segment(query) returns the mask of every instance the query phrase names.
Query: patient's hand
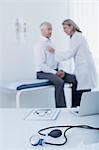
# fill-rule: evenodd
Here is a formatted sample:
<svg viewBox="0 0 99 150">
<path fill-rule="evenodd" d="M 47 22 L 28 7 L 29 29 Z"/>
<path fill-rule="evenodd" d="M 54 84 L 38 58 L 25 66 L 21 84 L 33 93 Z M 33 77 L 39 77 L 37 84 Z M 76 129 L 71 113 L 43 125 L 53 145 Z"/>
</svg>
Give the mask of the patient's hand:
<svg viewBox="0 0 99 150">
<path fill-rule="evenodd" d="M 63 70 L 58 70 L 60 71 L 57 71 L 56 75 L 57 75 L 61 78 L 62 78 L 66 75 L 65 74 Z"/>
<path fill-rule="evenodd" d="M 48 47 L 48 51 L 52 53 L 56 52 L 55 51 L 55 49 L 49 46 Z"/>
</svg>

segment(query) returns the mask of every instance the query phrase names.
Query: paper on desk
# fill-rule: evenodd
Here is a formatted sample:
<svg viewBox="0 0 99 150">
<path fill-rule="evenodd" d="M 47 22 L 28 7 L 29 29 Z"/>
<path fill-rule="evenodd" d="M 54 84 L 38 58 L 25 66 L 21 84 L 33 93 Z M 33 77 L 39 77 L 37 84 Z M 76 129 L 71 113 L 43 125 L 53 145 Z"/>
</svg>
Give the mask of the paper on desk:
<svg viewBox="0 0 99 150">
<path fill-rule="evenodd" d="M 25 118 L 25 120 L 55 120 L 57 118 L 60 111 L 59 109 L 51 109 L 47 108 L 49 109 L 44 108 L 42 109 L 41 107 L 40 109 L 36 109 L 32 110 L 33 111 L 29 113 Z"/>
</svg>

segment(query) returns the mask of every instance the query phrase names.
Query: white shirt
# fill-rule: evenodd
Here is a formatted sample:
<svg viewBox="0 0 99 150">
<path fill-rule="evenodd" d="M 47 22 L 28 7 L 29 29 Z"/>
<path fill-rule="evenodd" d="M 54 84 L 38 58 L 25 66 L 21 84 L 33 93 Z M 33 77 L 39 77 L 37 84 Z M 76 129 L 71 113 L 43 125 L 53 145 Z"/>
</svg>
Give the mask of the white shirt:
<svg viewBox="0 0 99 150">
<path fill-rule="evenodd" d="M 75 32 L 71 39 L 70 40 L 70 45 L 69 50 L 64 53 L 66 54 L 60 54 L 59 57 L 58 55 L 59 59 L 63 60 L 67 60 L 73 57 L 74 59 L 75 66 L 74 73 L 78 82 L 78 86 L 77 87 L 78 90 L 85 89 L 91 89 L 95 87 L 96 87 L 96 81 L 97 83 L 96 77 L 97 79 L 96 74 L 96 70 L 92 56 L 91 52 L 90 52 L 88 44 L 86 40 L 82 34 L 82 33 L 79 32 Z"/>
<path fill-rule="evenodd" d="M 36 72 L 43 71 L 43 72 L 56 74 L 57 71 L 54 69 L 57 69 L 58 65 L 58 64 L 55 60 L 55 53 L 52 53 L 48 51 L 48 46 L 49 46 L 53 47 L 52 46 L 51 40 L 47 38 L 42 36 L 40 39 L 40 40 L 34 48 L 35 63 L 35 66 Z"/>
</svg>

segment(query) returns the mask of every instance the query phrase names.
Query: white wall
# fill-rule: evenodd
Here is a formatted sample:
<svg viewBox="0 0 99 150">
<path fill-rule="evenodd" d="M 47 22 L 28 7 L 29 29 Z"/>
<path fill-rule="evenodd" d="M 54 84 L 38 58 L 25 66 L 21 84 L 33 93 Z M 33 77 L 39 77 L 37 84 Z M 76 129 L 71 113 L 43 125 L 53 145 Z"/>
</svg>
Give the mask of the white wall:
<svg viewBox="0 0 99 150">
<path fill-rule="evenodd" d="M 29 80 L 33 79 L 35 76 L 34 67 L 34 63 L 33 48 L 35 44 L 39 39 L 40 35 L 39 26 L 43 21 L 48 21 L 52 23 L 53 27 L 53 37 L 52 37 L 55 42 L 56 48 L 59 50 L 65 50 L 68 45 L 68 39 L 64 33 L 61 24 L 64 19 L 67 18 L 69 5 L 68 0 L 16 0 L 0 0 L 0 84 L 2 83 L 3 84 L 12 82 L 16 81 Z M 2 93 L 0 90 L 0 107 L 15 107 L 15 93 Z M 42 102 L 42 106 L 47 107 L 49 106 L 45 105 L 51 103 L 53 104 L 53 99 L 51 95 L 54 94 L 54 92 L 51 93 L 49 90 L 48 92 L 45 92 L 44 97 L 45 98 Z M 24 102 L 27 101 L 26 105 L 33 107 L 37 106 L 41 107 L 41 102 L 36 105 L 35 101 L 37 97 L 34 96 L 34 97 L 30 95 L 28 98 L 25 96 Z M 17 32 L 16 31 L 17 29 L 16 22 L 17 18 L 18 19 L 20 28 L 18 28 L 21 31 Z M 26 23 L 26 32 L 23 31 L 25 27 L 24 23 Z M 50 92 L 50 97 L 48 97 L 49 92 Z M 46 100 L 46 103 L 43 102 Z"/>
<path fill-rule="evenodd" d="M 67 18 L 70 18 L 76 21 L 76 22 L 81 28 L 81 29 L 88 40 L 91 49 L 95 55 L 95 57 L 99 58 L 99 33 L 97 33 L 97 31 L 99 32 L 99 8 L 98 10 L 99 5 L 99 1 L 95 0 L 87 0 L 89 1 L 83 0 L 39 0 L 0 0 L 0 82 L 7 83 L 15 81 L 29 80 L 35 77 L 34 68 L 33 48 L 35 43 L 38 41 L 40 33 L 39 29 L 39 25 L 44 21 L 48 21 L 52 22 L 53 26 L 53 39 L 55 42 L 56 46 L 58 50 L 65 50 L 68 46 L 68 39 L 64 33 L 61 24 L 62 21 Z M 4 95 L 4 97 L 0 97 L 1 98 L 3 103 L 7 104 L 6 101 L 7 99 L 10 107 L 10 102 L 12 102 L 12 106 L 14 105 L 13 102 L 14 97 L 13 95 L 9 97 L 8 95 Z M 20 25 L 21 25 L 19 37 L 16 37 L 16 19 L 18 18 Z M 26 23 L 26 28 L 27 30 L 24 38 L 24 30 L 24 23 Z M 68 66 L 66 69 L 67 70 Z"/>
<path fill-rule="evenodd" d="M 38 40 L 40 35 L 39 26 L 43 21 L 50 21 L 53 25 L 53 38 L 59 50 L 60 48 L 65 50 L 67 43 L 66 35 L 64 39 L 64 34 L 62 30 L 61 22 L 68 16 L 68 10 L 69 4 L 64 0 L 53 0 L 48 1 L 42 0 L 19 0 L 21 1 L 15 0 L 5 0 L 1 2 L 0 9 L 2 14 L 0 20 L 0 36 L 2 31 L 2 36 L 1 40 L 2 46 L 0 44 L 0 82 L 7 83 L 15 81 L 25 80 L 29 80 L 33 78 L 35 76 L 34 69 L 33 47 Z M 20 31 L 18 35 L 16 35 L 16 20 L 18 19 L 20 26 Z M 24 31 L 24 23 L 26 23 L 26 34 Z"/>
<path fill-rule="evenodd" d="M 98 45 L 98 32 L 97 34 L 98 28 L 98 19 L 99 21 L 98 14 L 99 1 L 95 0 L 73 0 L 75 1 L 70 1 L 69 15 L 71 19 L 73 19 L 78 25 L 86 38 L 87 38 L 90 48 L 94 55 L 97 53 Z"/>
</svg>

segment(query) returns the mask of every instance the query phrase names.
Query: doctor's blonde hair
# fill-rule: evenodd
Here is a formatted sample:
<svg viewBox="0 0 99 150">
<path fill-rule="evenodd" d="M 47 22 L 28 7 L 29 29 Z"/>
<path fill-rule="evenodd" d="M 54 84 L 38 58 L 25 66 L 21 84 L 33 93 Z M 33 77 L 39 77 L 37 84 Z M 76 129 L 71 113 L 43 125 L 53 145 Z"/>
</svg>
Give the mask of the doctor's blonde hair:
<svg viewBox="0 0 99 150">
<path fill-rule="evenodd" d="M 67 19 L 63 21 L 62 24 L 63 25 L 73 26 L 74 30 L 78 32 L 81 32 L 82 34 L 82 32 L 78 26 L 74 21 L 70 19 Z"/>
</svg>

